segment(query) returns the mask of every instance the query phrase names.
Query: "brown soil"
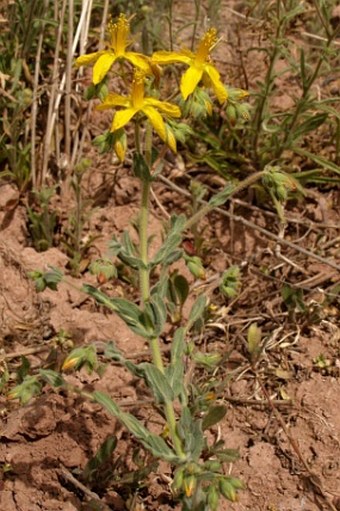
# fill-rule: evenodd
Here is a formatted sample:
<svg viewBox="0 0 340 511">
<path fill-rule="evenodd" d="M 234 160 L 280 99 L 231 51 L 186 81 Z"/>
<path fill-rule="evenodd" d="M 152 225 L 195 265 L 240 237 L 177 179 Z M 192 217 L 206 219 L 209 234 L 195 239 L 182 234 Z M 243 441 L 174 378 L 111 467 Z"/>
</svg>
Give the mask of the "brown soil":
<svg viewBox="0 0 340 511">
<path fill-rule="evenodd" d="M 201 348 L 228 354 L 225 365 L 217 374 L 224 386 L 217 400 L 227 405 L 228 411 L 218 431 L 228 447 L 240 449 L 240 460 L 227 468 L 247 484 L 237 503 L 221 503 L 219 510 L 250 511 L 295 511 L 340 510 L 340 419 L 339 398 L 340 344 L 339 311 L 330 293 L 338 279 L 337 270 L 288 247 L 277 250 L 276 243 L 261 233 L 238 222 L 237 215 L 276 234 L 279 226 L 275 215 L 245 197 L 232 201 L 231 220 L 214 212 L 206 222 L 204 237 L 212 241 L 206 256 L 207 281 L 200 283 L 216 310 L 208 324 Z M 164 465 L 148 476 L 147 485 L 134 494 L 134 485 L 109 482 L 106 486 L 99 481 L 85 487 L 81 482 L 81 471 L 109 435 L 117 435 L 118 445 L 111 463 L 119 476 L 137 469 L 134 453 L 138 447 L 117 422 L 99 407 L 71 394 L 45 389 L 43 394 L 22 407 L 0 396 L 0 509 L 4 511 L 68 511 L 161 509 L 165 511 L 175 508 L 171 501 L 169 466 Z M 128 356 L 138 353 L 140 358 L 149 356 L 145 341 L 132 333 L 119 318 L 97 306 L 75 289 L 62 284 L 58 293 L 48 290 L 38 295 L 26 272 L 55 266 L 67 271 L 68 259 L 60 245 L 40 254 L 33 249 L 27 227 L 26 209 L 22 204 L 16 205 L 16 191 L 10 184 L 2 184 L 0 191 L 0 323 L 0 372 L 9 371 L 10 384 L 14 379 L 22 355 L 28 359 L 33 370 L 39 367 L 58 367 L 67 350 L 52 349 L 61 330 L 66 331 L 75 345 L 113 341 Z M 92 164 L 83 191 L 96 204 L 85 235 L 99 235 L 88 258 L 105 257 L 110 238 L 128 228 L 133 232 L 131 221 L 138 210 L 138 182 L 128 169 L 120 170 L 113 179 L 103 173 L 116 168 L 107 158 L 99 156 L 89 147 Z M 319 255 L 325 260 L 339 261 L 338 216 L 339 197 L 334 189 L 321 192 L 312 189 L 303 202 L 288 206 L 285 238 Z M 106 368 L 103 377 L 82 372 L 67 378 L 85 389 L 103 389 L 158 432 L 160 425 L 146 390 L 137 386 L 135 380 L 122 368 L 115 365 Z M 260 324 L 267 341 L 256 379 L 248 363 L 245 338 L 248 327 L 253 322 Z M 242 269 L 242 289 L 235 301 L 225 301 L 216 291 L 217 276 L 231 264 L 239 264 Z M 187 211 L 187 198 L 159 183 L 155 188 L 156 197 L 167 211 Z M 281 290 L 284 283 L 298 285 L 303 290 L 305 310 L 288 310 L 282 299 Z M 149 232 L 155 236 L 153 251 L 159 242 L 164 216 L 154 201 Z M 179 159 L 167 163 L 166 171 L 183 189 L 187 185 Z M 61 220 L 66 220 L 72 198 L 66 188 L 57 205 Z M 109 285 L 115 294 L 129 296 L 131 289 L 118 280 Z M 252 56 L 253 75 L 261 74 L 263 65 Z M 290 101 L 288 97 L 276 99 L 281 107 Z M 87 273 L 81 279 L 94 283 L 95 278 Z M 226 37 L 231 40 L 235 34 L 227 27 Z M 68 277 L 78 287 L 80 279 Z M 231 67 L 231 55 L 223 58 Z M 266 396 L 274 400 L 270 407 Z M 194 177 L 206 179 L 203 173 Z"/>
</svg>

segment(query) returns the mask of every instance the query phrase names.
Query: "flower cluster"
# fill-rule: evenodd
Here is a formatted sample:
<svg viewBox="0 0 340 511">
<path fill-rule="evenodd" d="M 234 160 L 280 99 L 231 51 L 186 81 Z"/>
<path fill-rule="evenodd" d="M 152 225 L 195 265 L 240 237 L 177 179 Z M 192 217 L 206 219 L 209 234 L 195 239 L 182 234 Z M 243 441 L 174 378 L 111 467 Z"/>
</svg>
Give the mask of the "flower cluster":
<svg viewBox="0 0 340 511">
<path fill-rule="evenodd" d="M 121 14 L 116 23 L 109 23 L 108 30 L 110 38 L 106 49 L 93 53 L 80 56 L 76 61 L 77 67 L 93 65 L 93 84 L 97 85 L 101 83 L 116 62 L 128 61 L 135 68 L 129 96 L 124 96 L 113 92 L 108 94 L 97 108 L 99 110 L 116 109 L 113 119 L 111 129 L 113 136 L 113 146 L 118 157 L 122 162 L 125 158 L 126 146 L 126 136 L 123 128 L 133 118 L 147 118 L 158 135 L 172 149 L 176 153 L 176 140 L 175 133 L 171 125 L 171 120 L 181 117 L 181 111 L 178 105 L 145 94 L 146 83 L 150 84 L 154 78 L 153 85 L 159 84 L 160 66 L 178 63 L 188 66 L 181 78 L 180 90 L 184 101 L 199 88 L 201 82 L 205 88 L 212 88 L 220 104 L 225 103 L 228 97 L 227 88 L 223 85 L 219 73 L 211 59 L 210 54 L 217 43 L 217 32 L 213 28 L 207 31 L 201 40 L 195 53 L 185 49 L 178 52 L 159 51 L 148 57 L 140 53 L 128 51 L 130 31 L 130 24 L 125 15 Z M 207 102 L 206 108 L 209 114 L 212 106 Z"/>
</svg>

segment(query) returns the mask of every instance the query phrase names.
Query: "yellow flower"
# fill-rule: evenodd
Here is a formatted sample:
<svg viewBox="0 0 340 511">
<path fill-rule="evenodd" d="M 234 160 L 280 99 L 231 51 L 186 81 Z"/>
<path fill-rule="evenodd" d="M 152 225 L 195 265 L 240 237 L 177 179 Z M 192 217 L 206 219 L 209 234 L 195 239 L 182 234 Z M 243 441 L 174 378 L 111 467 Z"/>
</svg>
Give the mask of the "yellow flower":
<svg viewBox="0 0 340 511">
<path fill-rule="evenodd" d="M 153 54 L 152 59 L 153 63 L 161 65 L 181 62 L 188 65 L 189 67 L 182 77 L 180 87 L 183 98 L 186 100 L 190 94 L 194 91 L 201 79 L 207 84 L 212 86 L 218 99 L 221 104 L 225 102 L 228 96 L 227 92 L 220 78 L 220 74 L 210 59 L 210 53 L 217 42 L 217 34 L 216 29 L 212 28 L 206 32 L 200 42 L 196 53 L 186 50 L 182 50 L 178 52 L 159 51 Z"/>
<path fill-rule="evenodd" d="M 144 88 L 145 72 L 136 69 L 132 85 L 132 89 L 129 98 L 115 93 L 110 93 L 101 105 L 97 106 L 97 110 L 105 110 L 117 107 L 123 107 L 123 109 L 116 112 L 113 119 L 111 130 L 113 133 L 122 128 L 138 113 L 143 113 L 150 121 L 153 127 L 163 141 L 168 144 L 171 149 L 176 153 L 176 141 L 167 127 L 159 111 L 171 117 L 180 117 L 181 112 L 179 107 L 171 103 L 144 96 Z"/>
<path fill-rule="evenodd" d="M 93 83 L 97 84 L 101 82 L 117 59 L 125 59 L 132 63 L 136 67 L 141 69 L 146 72 L 151 72 L 147 57 L 139 53 L 126 51 L 126 49 L 129 44 L 128 38 L 130 31 L 130 25 L 124 14 L 121 14 L 116 23 L 110 22 L 108 28 L 111 38 L 107 49 L 81 56 L 76 59 L 76 65 L 79 67 L 84 65 L 86 66 L 94 63 L 93 74 Z"/>
</svg>

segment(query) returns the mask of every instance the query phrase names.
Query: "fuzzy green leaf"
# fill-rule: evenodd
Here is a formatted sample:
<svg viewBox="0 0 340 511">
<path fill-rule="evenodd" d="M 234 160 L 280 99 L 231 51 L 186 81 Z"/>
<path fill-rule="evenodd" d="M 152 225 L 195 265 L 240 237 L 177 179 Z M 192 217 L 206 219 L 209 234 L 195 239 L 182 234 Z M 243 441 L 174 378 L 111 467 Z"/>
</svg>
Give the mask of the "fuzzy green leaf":
<svg viewBox="0 0 340 511">
<path fill-rule="evenodd" d="M 133 169 L 134 175 L 144 182 L 150 182 L 152 179 L 149 168 L 145 161 L 144 157 L 139 153 L 135 151 L 133 159 Z"/>
<path fill-rule="evenodd" d="M 202 425 L 202 429 L 205 430 L 210 428 L 222 420 L 226 414 L 227 410 L 226 406 L 219 405 L 211 408 L 210 408 L 208 412 L 204 417 Z"/>
<path fill-rule="evenodd" d="M 174 394 L 170 385 L 166 377 L 158 368 L 153 365 L 149 363 L 143 363 L 139 366 L 144 370 L 147 381 L 152 392 L 157 402 L 161 403 L 170 402 L 174 400 Z"/>
<path fill-rule="evenodd" d="M 123 298 L 111 298 L 101 291 L 93 286 L 84 283 L 83 289 L 86 293 L 95 298 L 97 302 L 109 308 L 117 314 L 127 325 L 132 331 L 145 338 L 149 339 L 155 336 L 155 332 L 152 326 L 152 321 L 150 317 L 148 317 L 146 313 L 141 311 L 137 305 Z"/>
<path fill-rule="evenodd" d="M 64 385 L 65 381 L 62 375 L 59 373 L 55 371 L 46 369 L 41 369 L 40 368 L 39 373 L 44 380 L 53 387 L 60 387 Z"/>
<path fill-rule="evenodd" d="M 203 315 L 206 305 L 206 298 L 204 295 L 200 295 L 196 300 L 194 303 L 189 316 L 187 329 L 189 330 L 196 321 Z"/>
<path fill-rule="evenodd" d="M 123 412 L 117 404 L 107 395 L 99 391 L 95 391 L 92 395 L 93 399 L 104 407 L 108 412 L 119 420 L 153 455 L 169 462 L 179 462 L 178 458 L 169 446 L 165 442 L 162 438 L 149 432 L 147 428 L 145 428 L 143 424 L 131 414 Z"/>
<path fill-rule="evenodd" d="M 323 167 L 328 170 L 337 174 L 340 174 L 340 167 L 334 163 L 321 156 L 316 155 L 304 149 L 303 149 L 296 147 L 292 147 L 292 150 L 296 153 L 302 156 L 310 159 L 322 167 Z"/>
</svg>

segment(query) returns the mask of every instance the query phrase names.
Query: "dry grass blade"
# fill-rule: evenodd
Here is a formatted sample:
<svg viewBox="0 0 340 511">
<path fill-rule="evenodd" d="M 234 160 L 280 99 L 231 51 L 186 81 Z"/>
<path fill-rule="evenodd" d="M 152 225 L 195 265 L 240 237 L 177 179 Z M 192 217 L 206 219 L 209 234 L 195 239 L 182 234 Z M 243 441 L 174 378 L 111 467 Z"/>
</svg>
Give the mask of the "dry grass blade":
<svg viewBox="0 0 340 511">
<path fill-rule="evenodd" d="M 42 172 L 41 183 L 44 184 L 46 180 L 51 143 L 53 133 L 59 109 L 60 104 L 65 88 L 67 77 L 71 82 L 71 72 L 67 66 L 67 72 L 64 72 L 59 83 L 58 80 L 59 67 L 58 62 L 61 42 L 61 38 L 65 16 L 67 0 L 64 0 L 59 20 L 59 28 L 57 38 L 52 79 L 52 86 L 48 112 L 47 127 L 44 143 L 44 154 Z M 87 0 L 82 3 L 82 8 L 79 21 L 77 27 L 72 43 L 70 42 L 68 47 L 67 58 L 68 66 L 72 66 L 74 55 L 81 36 L 82 34 L 82 45 L 85 45 L 89 27 L 89 21 L 91 16 L 92 0 Z M 68 115 L 70 116 L 71 110 Z"/>
<path fill-rule="evenodd" d="M 39 74 L 40 75 L 41 58 L 44 36 L 45 36 L 44 29 L 45 23 L 43 23 L 41 31 L 39 35 L 34 75 L 33 93 L 31 115 L 31 171 L 33 188 L 36 188 L 38 180 L 36 162 L 36 136 L 37 124 L 38 102 Z M 48 8 L 49 0 L 44 0 L 44 13 L 46 13 Z"/>
</svg>

